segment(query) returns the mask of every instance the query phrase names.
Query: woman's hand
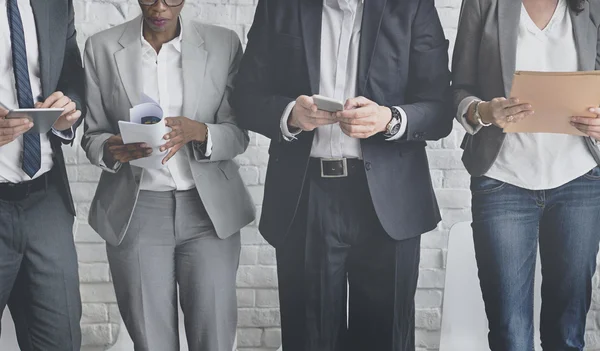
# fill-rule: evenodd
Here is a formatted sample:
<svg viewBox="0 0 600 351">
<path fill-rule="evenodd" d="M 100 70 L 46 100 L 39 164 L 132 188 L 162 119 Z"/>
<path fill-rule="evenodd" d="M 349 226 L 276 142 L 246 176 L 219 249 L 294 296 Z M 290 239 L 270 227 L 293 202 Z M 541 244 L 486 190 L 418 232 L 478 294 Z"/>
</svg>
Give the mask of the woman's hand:
<svg viewBox="0 0 600 351">
<path fill-rule="evenodd" d="M 578 116 L 571 117 L 571 124 L 580 131 L 586 134 L 596 140 L 600 142 L 600 117 L 600 108 L 590 108 L 589 111 L 597 116 L 594 117 Z"/>
<path fill-rule="evenodd" d="M 501 98 L 496 98 L 488 102 L 482 102 L 479 106 L 479 112 L 483 123 L 491 123 L 497 127 L 504 128 L 509 123 L 515 123 L 534 113 L 533 112 L 531 105 L 525 103 L 521 104 L 517 98 L 513 98 L 507 99 L 503 97 Z M 478 121 L 474 120 L 474 124 L 477 125 Z"/>
<path fill-rule="evenodd" d="M 164 136 L 164 139 L 169 141 L 165 145 L 161 146 L 160 151 L 164 151 L 168 149 L 172 149 L 162 161 L 163 165 L 185 145 L 190 142 L 195 141 L 202 143 L 206 141 L 207 135 L 207 128 L 206 124 L 189 119 L 188 117 L 171 117 L 165 118 L 165 124 L 173 130 Z"/>
<path fill-rule="evenodd" d="M 104 161 L 107 166 L 112 167 L 115 163 L 117 161 L 121 163 L 126 163 L 137 159 L 146 157 L 151 155 L 152 149 L 146 144 L 142 143 L 128 144 L 124 144 L 120 135 L 115 135 L 108 139 L 104 147 Z"/>
</svg>

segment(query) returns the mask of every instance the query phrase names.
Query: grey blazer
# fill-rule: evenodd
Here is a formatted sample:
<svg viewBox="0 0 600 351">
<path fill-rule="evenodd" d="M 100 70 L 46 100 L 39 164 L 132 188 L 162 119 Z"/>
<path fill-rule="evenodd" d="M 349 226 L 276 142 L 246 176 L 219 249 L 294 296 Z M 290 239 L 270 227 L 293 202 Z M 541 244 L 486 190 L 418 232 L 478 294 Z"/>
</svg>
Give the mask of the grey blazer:
<svg viewBox="0 0 600 351">
<path fill-rule="evenodd" d="M 464 98 L 474 96 L 487 101 L 497 97 L 507 97 L 510 93 L 516 62 L 517 33 L 522 1 L 516 0 L 463 0 L 453 58 L 453 86 L 455 111 Z M 570 9 L 576 46 L 578 51 L 579 71 L 600 69 L 599 27 L 600 23 L 600 3 L 596 1 L 585 1 L 583 11 L 577 14 Z M 471 176 L 480 176 L 486 173 L 495 161 L 506 136 L 500 128 L 492 126 L 481 129 L 476 135 L 466 135 L 461 146 L 464 150 L 462 161 Z M 600 164 L 600 150 L 593 139 L 586 137 L 587 145 L 596 161 Z"/>
<path fill-rule="evenodd" d="M 254 220 L 255 210 L 253 202 L 239 174 L 239 166 L 232 159 L 245 151 L 249 142 L 248 133 L 237 126 L 228 98 L 232 88 L 232 82 L 243 54 L 238 36 L 231 30 L 193 22 L 184 22 L 182 42 L 182 62 L 184 91 L 183 104 L 183 116 L 209 124 L 213 146 L 212 155 L 208 158 L 190 146 L 181 150 L 187 152 L 196 187 L 219 237 L 226 238 Z M 85 46 L 84 63 L 86 75 L 88 109 L 82 146 L 92 164 L 104 168 L 90 209 L 89 223 L 109 244 L 118 245 L 124 237 L 136 203 L 143 169 L 125 163 L 116 171 L 104 167 L 101 162 L 104 144 L 109 137 L 119 133 L 118 120 L 128 120 L 130 108 L 139 102 L 142 91 L 141 66 L 141 16 L 131 21 L 99 33 L 89 38 Z"/>
</svg>

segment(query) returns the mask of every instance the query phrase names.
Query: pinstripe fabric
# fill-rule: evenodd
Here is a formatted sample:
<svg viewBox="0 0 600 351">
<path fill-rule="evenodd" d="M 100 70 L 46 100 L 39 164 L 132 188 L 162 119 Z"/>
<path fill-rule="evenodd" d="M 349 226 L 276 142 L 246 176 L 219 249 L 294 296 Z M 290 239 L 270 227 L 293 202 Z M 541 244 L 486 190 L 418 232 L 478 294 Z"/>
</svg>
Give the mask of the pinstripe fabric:
<svg viewBox="0 0 600 351">
<path fill-rule="evenodd" d="M 17 2 L 17 0 L 7 0 L 7 13 L 9 20 L 13 64 L 16 86 L 18 102 L 20 108 L 30 108 L 34 107 L 34 103 L 32 94 L 28 69 L 25 41 L 23 26 Z M 29 177 L 33 177 L 39 170 L 41 166 L 40 134 L 25 134 L 23 137 L 23 150 L 22 167 L 24 171 Z"/>
</svg>

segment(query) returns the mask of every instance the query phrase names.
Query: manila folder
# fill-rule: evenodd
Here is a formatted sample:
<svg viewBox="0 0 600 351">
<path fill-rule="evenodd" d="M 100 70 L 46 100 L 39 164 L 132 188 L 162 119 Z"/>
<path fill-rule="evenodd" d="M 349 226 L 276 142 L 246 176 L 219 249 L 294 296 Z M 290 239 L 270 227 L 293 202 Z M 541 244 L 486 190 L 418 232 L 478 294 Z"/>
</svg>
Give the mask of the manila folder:
<svg viewBox="0 0 600 351">
<path fill-rule="evenodd" d="M 517 71 L 514 76 L 511 97 L 519 98 L 521 103 L 528 103 L 532 105 L 533 114 L 516 123 L 509 123 L 503 130 L 508 133 L 522 132 L 533 133 L 554 133 L 578 135 L 585 135 L 570 124 L 570 116 L 580 116 L 597 117 L 588 111 L 589 108 L 600 106 L 600 71 L 560 72 L 537 72 Z"/>
</svg>

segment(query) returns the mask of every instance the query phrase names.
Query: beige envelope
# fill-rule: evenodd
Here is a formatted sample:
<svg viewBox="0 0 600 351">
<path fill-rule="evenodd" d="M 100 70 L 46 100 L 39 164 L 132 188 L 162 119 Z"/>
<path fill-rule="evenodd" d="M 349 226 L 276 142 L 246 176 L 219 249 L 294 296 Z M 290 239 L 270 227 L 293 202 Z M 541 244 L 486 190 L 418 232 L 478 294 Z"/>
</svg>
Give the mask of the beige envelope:
<svg viewBox="0 0 600 351">
<path fill-rule="evenodd" d="M 600 106 L 600 71 L 576 72 L 535 72 L 517 71 L 514 76 L 511 97 L 517 97 L 523 103 L 530 103 L 535 113 L 516 123 L 509 123 L 503 131 L 509 133 L 521 132 L 538 133 L 554 133 L 578 135 L 586 135 L 570 125 L 570 116 L 584 116 L 597 117 L 587 110 L 591 107 Z"/>
</svg>

